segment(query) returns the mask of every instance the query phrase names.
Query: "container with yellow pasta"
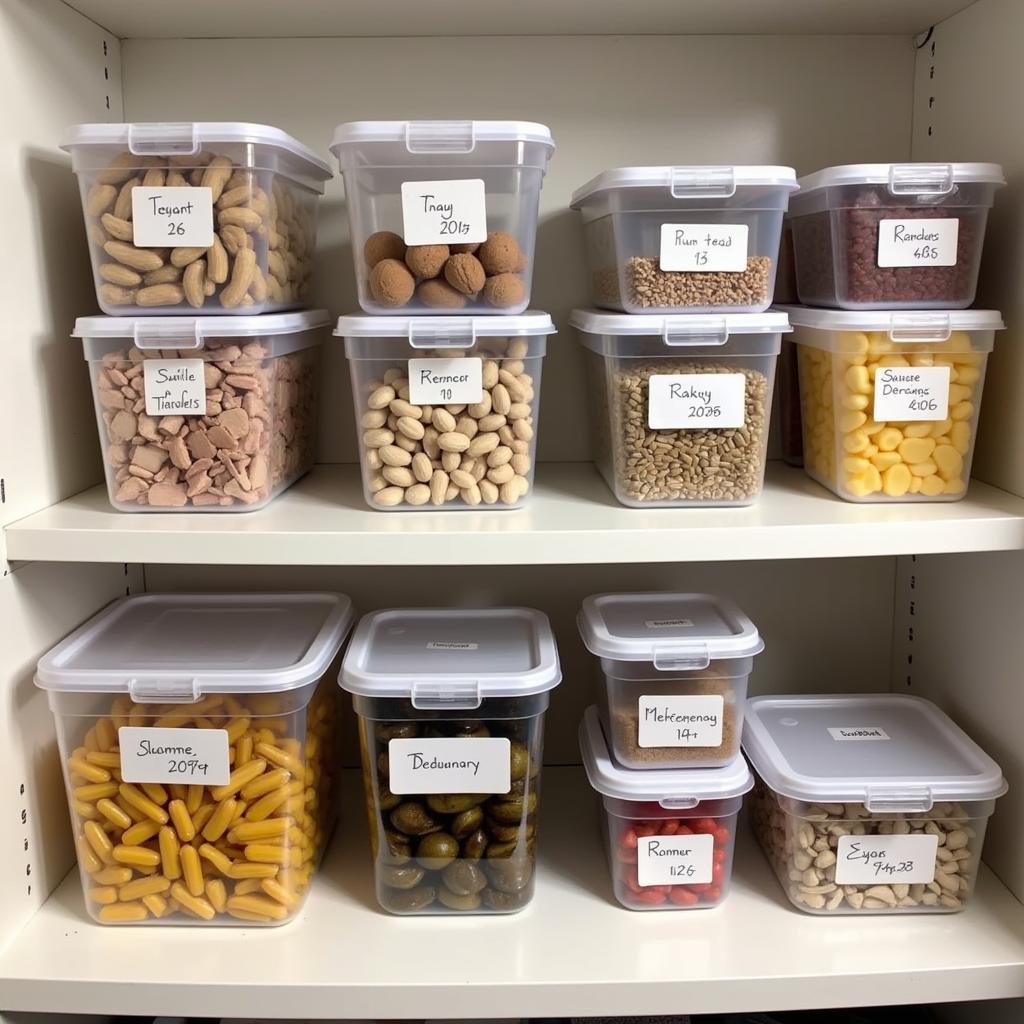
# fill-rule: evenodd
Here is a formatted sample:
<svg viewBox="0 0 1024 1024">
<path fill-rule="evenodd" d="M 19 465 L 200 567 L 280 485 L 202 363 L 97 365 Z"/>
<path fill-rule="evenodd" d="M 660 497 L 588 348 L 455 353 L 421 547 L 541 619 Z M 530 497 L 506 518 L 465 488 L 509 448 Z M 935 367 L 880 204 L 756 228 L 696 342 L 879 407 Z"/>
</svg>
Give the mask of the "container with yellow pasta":
<svg viewBox="0 0 1024 1024">
<path fill-rule="evenodd" d="M 300 911 L 335 819 L 333 793 L 336 687 L 325 677 L 351 626 L 352 613 L 349 598 L 332 594 L 146 595 L 121 599 L 100 612 L 41 659 L 35 682 L 47 691 L 56 720 L 78 860 L 88 913 L 100 923 L 222 924 L 269 925 L 287 922 Z"/>
<path fill-rule="evenodd" d="M 857 502 L 953 501 L 964 497 L 969 481 L 987 358 L 993 347 L 995 330 L 1004 328 L 1000 313 L 980 310 L 912 312 L 854 312 L 787 307 L 798 348 L 804 465 L 808 474 L 846 500 Z"/>
</svg>

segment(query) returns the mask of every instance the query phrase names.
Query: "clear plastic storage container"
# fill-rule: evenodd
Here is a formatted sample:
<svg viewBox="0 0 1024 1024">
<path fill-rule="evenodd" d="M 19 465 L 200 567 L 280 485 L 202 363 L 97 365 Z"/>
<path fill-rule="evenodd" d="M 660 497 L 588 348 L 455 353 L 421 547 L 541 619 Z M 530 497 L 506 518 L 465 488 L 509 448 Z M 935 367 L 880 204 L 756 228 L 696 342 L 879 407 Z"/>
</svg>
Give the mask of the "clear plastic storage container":
<svg viewBox="0 0 1024 1024">
<path fill-rule="evenodd" d="M 762 491 L 776 361 L 782 333 L 790 331 L 788 317 L 780 313 L 664 317 L 615 314 L 575 309 L 569 317 L 588 353 L 588 375 L 592 391 L 591 414 L 598 468 L 621 504 L 637 507 L 752 505 Z"/>
<path fill-rule="evenodd" d="M 233 594 L 144 595 L 116 600 L 46 654 L 39 663 L 35 683 L 46 691 L 55 717 L 87 912 L 103 924 L 280 924 L 299 914 L 335 819 L 335 714 L 338 691 L 326 674 L 352 625 L 349 598 L 334 594 Z"/>
<path fill-rule="evenodd" d="M 594 595 L 585 599 L 578 617 L 579 631 L 588 650 L 599 657 L 602 675 L 597 706 L 615 759 L 630 769 L 699 768 L 720 767 L 730 762 L 739 752 L 747 687 L 753 659 L 765 647 L 756 627 L 732 602 L 712 595 L 656 593 Z"/>
<path fill-rule="evenodd" d="M 801 178 L 790 208 L 799 299 L 804 304 L 852 309 L 956 309 L 971 306 L 975 296 L 987 218 L 996 189 L 1006 184 L 1001 166 L 987 163 L 913 164 L 861 164 L 832 167 Z"/>
<path fill-rule="evenodd" d="M 893 501 L 953 501 L 965 496 L 970 476 L 987 358 L 994 345 L 994 332 L 1004 327 L 1000 314 L 992 311 L 906 312 L 846 312 L 788 307 L 798 354 L 804 466 L 808 474 L 846 500 L 866 502 Z"/>
<path fill-rule="evenodd" d="M 519 314 L 529 307 L 540 189 L 554 145 L 548 127 L 529 121 L 361 121 L 338 125 L 331 146 L 344 177 L 359 303 L 365 312 L 384 316 L 405 308 L 416 314 Z"/>
<path fill-rule="evenodd" d="M 352 694 L 359 727 L 365 792 L 378 903 L 395 914 L 511 913 L 521 909 L 533 899 L 544 716 L 550 692 L 562 679 L 550 622 L 540 612 L 523 608 L 488 609 L 400 609 L 375 612 L 360 620 L 344 660 L 339 684 Z"/>
<path fill-rule="evenodd" d="M 541 374 L 547 336 L 556 332 L 549 315 L 533 312 L 502 318 L 446 318 L 341 316 L 334 334 L 345 337 L 345 351 L 350 364 L 364 494 L 371 507 L 393 511 L 457 510 L 478 507 L 509 508 L 522 506 L 532 489 L 539 411 Z"/>
<path fill-rule="evenodd" d="M 92 384 L 109 496 L 115 509 L 134 512 L 249 511 L 263 506 L 312 467 L 315 453 L 318 376 L 322 329 L 329 321 L 325 310 L 240 318 L 78 318 L 73 335 L 82 339 Z"/>
<path fill-rule="evenodd" d="M 230 314 L 250 315 L 302 306 L 308 298 L 316 238 L 316 203 L 332 173 L 327 164 L 295 139 L 274 127 L 236 122 L 82 124 L 67 129 L 61 141 L 79 181 L 98 303 L 109 315 Z"/>
<path fill-rule="evenodd" d="M 724 901 L 730 886 L 737 820 L 743 796 L 754 783 L 744 758 L 739 754 L 721 768 L 697 770 L 686 769 L 637 772 L 620 766 L 609 753 L 596 707 L 589 707 L 578 730 L 583 763 L 592 788 L 600 795 L 605 819 L 605 844 L 616 900 L 631 910 L 704 909 Z"/>
<path fill-rule="evenodd" d="M 1007 787 L 998 766 L 933 703 L 901 693 L 864 695 L 759 697 L 748 700 L 742 746 L 756 774 L 755 795 L 749 803 L 756 836 L 795 908 L 811 913 L 940 913 L 960 910 L 969 902 L 976 879 L 987 821 Z"/>
<path fill-rule="evenodd" d="M 605 171 L 574 192 L 570 206 L 581 212 L 591 273 L 593 301 L 596 305 L 629 313 L 716 312 L 763 312 L 773 302 L 782 220 L 797 179 L 791 167 L 689 166 L 685 167 L 631 167 Z"/>
</svg>

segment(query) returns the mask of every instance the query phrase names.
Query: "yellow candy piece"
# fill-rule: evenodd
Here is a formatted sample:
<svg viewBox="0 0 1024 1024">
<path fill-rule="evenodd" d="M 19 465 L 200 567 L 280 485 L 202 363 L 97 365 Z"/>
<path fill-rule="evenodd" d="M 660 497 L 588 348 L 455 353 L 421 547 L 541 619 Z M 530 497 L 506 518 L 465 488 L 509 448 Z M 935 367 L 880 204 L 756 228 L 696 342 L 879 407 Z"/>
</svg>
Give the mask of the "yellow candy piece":
<svg viewBox="0 0 1024 1024">
<path fill-rule="evenodd" d="M 961 401 L 950 409 L 950 417 L 955 421 L 965 421 L 969 420 L 973 417 L 974 409 L 973 403 L 969 401 Z"/>
<path fill-rule="evenodd" d="M 963 492 L 966 487 L 965 482 L 959 478 L 955 478 L 953 479 L 947 480 L 943 492 L 945 494 L 958 494 Z"/>
<path fill-rule="evenodd" d="M 921 463 L 927 461 L 936 445 L 933 438 L 907 438 L 899 444 L 898 449 L 901 459 L 910 464 Z"/>
<path fill-rule="evenodd" d="M 961 383 L 950 384 L 948 396 L 948 402 L 950 407 L 967 400 L 972 396 L 972 388 L 963 386 Z"/>
<path fill-rule="evenodd" d="M 878 361 L 878 366 L 885 367 L 907 367 L 911 365 L 908 359 L 901 355 L 894 354 L 882 356 Z"/>
<path fill-rule="evenodd" d="M 911 471 L 905 464 L 898 462 L 889 467 L 882 475 L 884 493 L 890 497 L 902 497 L 908 493 L 912 479 Z"/>
<path fill-rule="evenodd" d="M 912 477 L 909 492 L 911 494 L 918 494 L 921 490 L 922 478 Z"/>
<path fill-rule="evenodd" d="M 903 431 L 905 438 L 922 438 L 931 436 L 932 432 L 932 422 L 913 422 L 907 424 Z"/>
<path fill-rule="evenodd" d="M 119 903 L 114 905 L 102 907 L 96 916 L 102 923 L 137 923 L 145 920 L 150 913 L 142 902 L 133 902 L 131 903 Z"/>
<path fill-rule="evenodd" d="M 903 441 L 903 435 L 901 431 L 891 426 L 882 430 L 878 435 L 875 440 L 878 447 L 881 452 L 891 451 L 896 450 Z"/>
<path fill-rule="evenodd" d="M 942 444 L 937 446 L 932 455 L 932 459 L 937 466 L 939 474 L 947 481 L 959 477 L 963 466 L 963 457 L 951 444 Z"/>
<path fill-rule="evenodd" d="M 918 477 L 926 477 L 937 474 L 937 465 L 932 460 L 927 460 L 920 463 L 909 464 L 909 469 L 912 474 Z"/>
<path fill-rule="evenodd" d="M 945 481 L 940 477 L 936 475 L 923 477 L 920 492 L 930 497 L 934 497 L 942 494 L 945 488 Z"/>
<path fill-rule="evenodd" d="M 938 438 L 948 434 L 952 428 L 953 424 L 953 420 L 948 418 L 942 421 L 936 421 L 931 424 L 930 436 Z"/>
<path fill-rule="evenodd" d="M 846 472 L 851 475 L 858 475 L 865 472 L 873 464 L 866 458 L 855 456 L 850 456 L 843 459 L 843 467 Z"/>
<path fill-rule="evenodd" d="M 849 433 L 864 425 L 867 421 L 867 415 L 863 412 L 850 410 L 841 414 L 838 418 L 837 423 L 838 429 L 844 433 Z"/>
<path fill-rule="evenodd" d="M 866 411 L 870 403 L 870 397 L 865 394 L 846 393 L 841 400 L 841 404 L 845 409 L 857 411 Z"/>
<path fill-rule="evenodd" d="M 971 429 L 969 423 L 961 421 L 953 423 L 950 433 L 950 438 L 952 443 L 955 448 L 961 455 L 966 456 L 970 450 L 971 444 Z"/>
<path fill-rule="evenodd" d="M 970 387 L 977 384 L 981 378 L 981 369 L 975 366 L 965 365 L 961 365 L 957 367 L 957 383 Z"/>
<path fill-rule="evenodd" d="M 871 381 L 867 368 L 862 366 L 850 366 L 844 375 L 844 380 L 847 386 L 851 391 L 867 395 L 871 394 Z"/>
<path fill-rule="evenodd" d="M 845 436 L 843 443 L 844 449 L 851 454 L 855 454 L 864 450 L 870 443 L 869 435 L 859 430 Z"/>
</svg>

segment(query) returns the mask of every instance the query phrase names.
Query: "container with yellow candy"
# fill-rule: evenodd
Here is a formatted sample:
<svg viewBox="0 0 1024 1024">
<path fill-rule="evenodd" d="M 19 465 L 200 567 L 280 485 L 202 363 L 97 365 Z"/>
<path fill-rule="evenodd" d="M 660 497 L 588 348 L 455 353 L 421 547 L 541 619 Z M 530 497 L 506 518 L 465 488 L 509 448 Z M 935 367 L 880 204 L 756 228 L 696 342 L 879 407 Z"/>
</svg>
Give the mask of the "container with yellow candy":
<svg viewBox="0 0 1024 1024">
<path fill-rule="evenodd" d="M 276 595 L 148 595 L 124 598 L 107 607 L 40 659 L 35 682 L 48 692 L 57 725 L 77 856 L 89 915 L 103 924 L 282 924 L 301 909 L 334 821 L 333 787 L 336 687 L 324 679 L 351 626 L 350 600 L 334 593 Z"/>
<path fill-rule="evenodd" d="M 908 312 L 822 310 L 787 306 L 798 350 L 804 465 L 808 474 L 846 500 L 858 502 L 913 501 L 952 501 L 964 497 L 969 482 L 986 362 L 994 343 L 994 331 L 1004 327 L 1000 313 L 980 310 Z"/>
</svg>

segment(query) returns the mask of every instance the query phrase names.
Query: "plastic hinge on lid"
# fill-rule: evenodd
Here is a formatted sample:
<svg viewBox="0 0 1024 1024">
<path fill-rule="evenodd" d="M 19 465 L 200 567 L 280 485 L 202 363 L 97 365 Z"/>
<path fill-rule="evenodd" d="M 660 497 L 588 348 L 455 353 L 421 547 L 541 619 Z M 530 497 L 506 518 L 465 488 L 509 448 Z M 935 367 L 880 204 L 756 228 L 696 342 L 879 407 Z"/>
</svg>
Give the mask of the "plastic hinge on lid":
<svg viewBox="0 0 1024 1024">
<path fill-rule="evenodd" d="M 181 678 L 153 679 L 142 681 L 132 679 L 128 681 L 128 691 L 133 702 L 140 704 L 147 703 L 178 703 L 185 704 L 197 702 L 203 694 L 198 679 L 182 677 Z"/>
<path fill-rule="evenodd" d="M 894 195 L 945 195 L 951 192 L 954 186 L 954 167 L 950 164 L 918 164 L 892 164 L 889 173 L 889 192 Z"/>
<path fill-rule="evenodd" d="M 686 166 L 684 167 L 672 167 L 670 171 L 670 193 L 675 198 L 722 198 L 734 196 L 736 190 L 735 174 L 732 166 L 713 167 L 709 166 Z"/>
<path fill-rule="evenodd" d="M 138 155 L 193 155 L 199 153 L 201 148 L 195 123 L 134 123 L 129 125 L 128 146 L 130 153 Z"/>
<path fill-rule="evenodd" d="M 697 797 L 685 797 L 665 798 L 658 801 L 659 805 L 663 808 L 668 810 L 685 809 L 690 809 L 697 806 L 700 802 Z"/>
<path fill-rule="evenodd" d="M 948 340 L 951 335 L 951 325 L 948 313 L 892 313 L 889 337 L 895 342 L 911 343 L 932 342 L 942 342 Z"/>
<path fill-rule="evenodd" d="M 688 346 L 692 347 L 719 346 L 726 344 L 729 338 L 729 331 L 724 317 L 711 317 L 692 316 L 683 318 L 665 318 L 662 335 L 666 344 L 672 346 Z"/>
<path fill-rule="evenodd" d="M 685 647 L 675 647 L 668 645 L 654 645 L 652 663 L 657 671 L 690 671 L 706 669 L 710 663 L 710 653 L 707 644 L 694 643 Z"/>
<path fill-rule="evenodd" d="M 422 680 L 413 683 L 411 690 L 411 703 L 414 708 L 422 710 L 442 709 L 467 710 L 478 708 L 482 702 L 480 682 L 476 680 L 458 681 L 451 680 L 433 681 Z"/>
<path fill-rule="evenodd" d="M 868 789 L 864 804 L 865 809 L 873 813 L 924 813 L 931 810 L 934 803 L 930 787 L 907 787 L 898 789 L 889 788 L 875 789 Z"/>
<path fill-rule="evenodd" d="M 411 347 L 421 349 L 429 349 L 441 347 L 460 348 L 472 348 L 476 341 L 476 324 L 472 318 L 439 318 L 421 318 L 410 322 L 408 330 L 408 339 Z"/>
<path fill-rule="evenodd" d="M 135 347 L 141 350 L 174 349 L 178 350 L 199 349 L 204 345 L 203 333 L 199 323 L 194 320 L 189 321 L 159 320 L 139 320 L 135 322 L 132 333 Z"/>
<path fill-rule="evenodd" d="M 411 121 L 406 123 L 405 134 L 405 143 L 408 152 L 425 154 L 470 153 L 475 149 L 475 133 L 473 121 Z"/>
</svg>

